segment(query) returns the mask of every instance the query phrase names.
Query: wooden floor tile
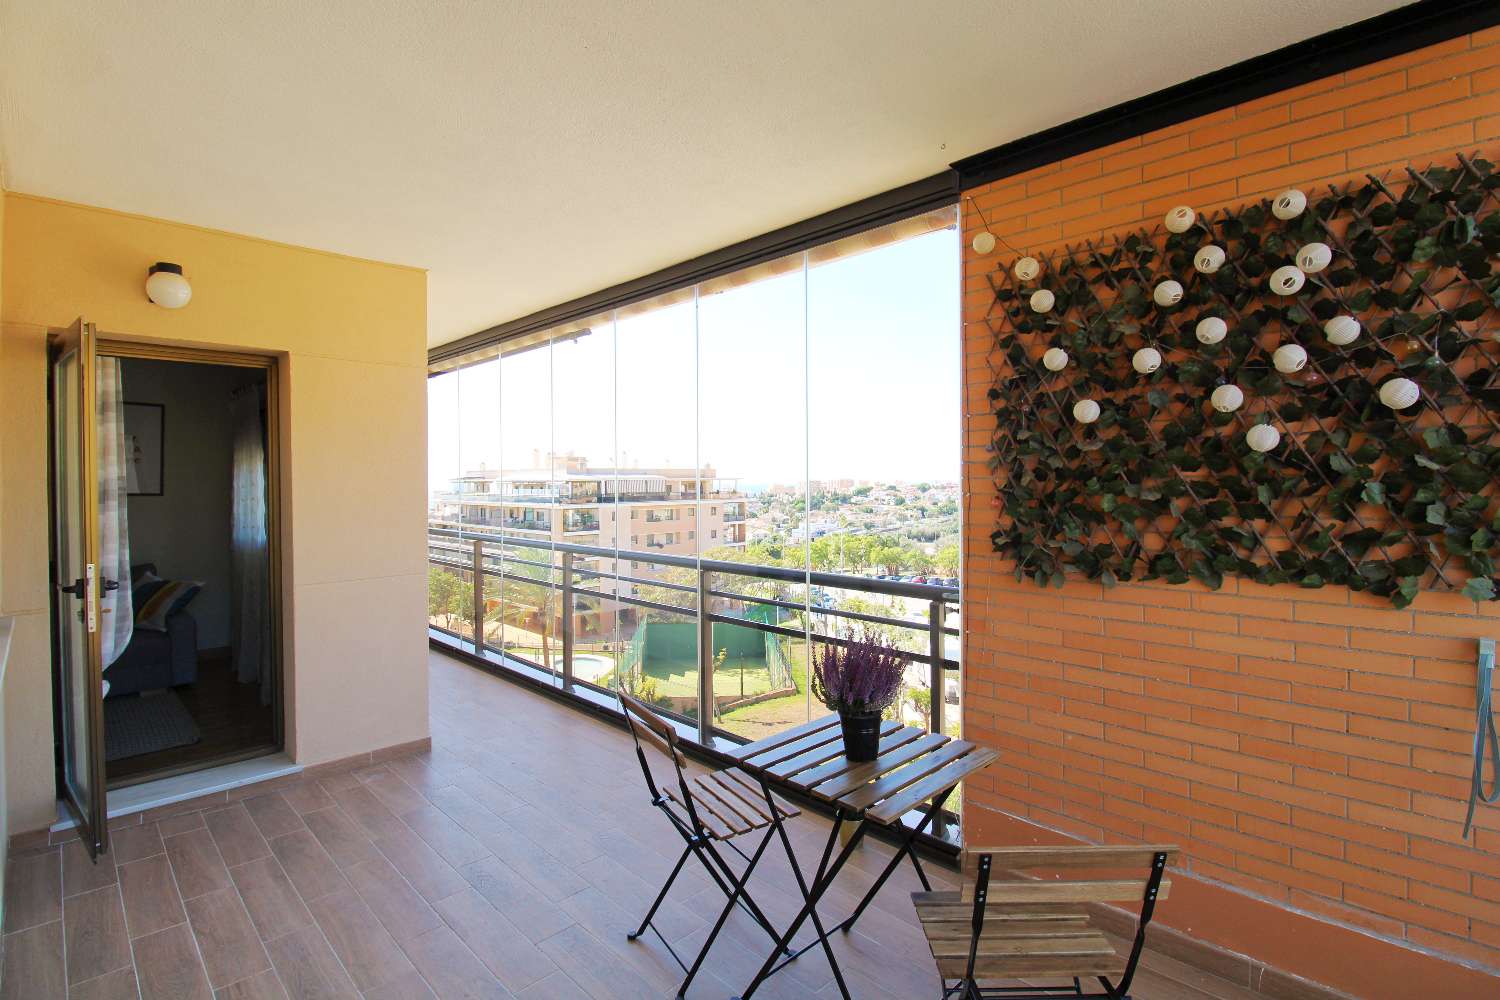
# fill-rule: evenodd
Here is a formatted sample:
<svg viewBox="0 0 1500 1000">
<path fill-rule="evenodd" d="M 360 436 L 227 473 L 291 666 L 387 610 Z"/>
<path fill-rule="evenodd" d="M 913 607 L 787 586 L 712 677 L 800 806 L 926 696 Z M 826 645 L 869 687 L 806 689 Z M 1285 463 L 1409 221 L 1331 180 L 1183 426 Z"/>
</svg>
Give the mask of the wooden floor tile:
<svg viewBox="0 0 1500 1000">
<path fill-rule="evenodd" d="M 0 1000 L 66 1000 L 62 920 L 56 920 L 4 936 L 4 962 L 0 969 Z"/>
<path fill-rule="evenodd" d="M 429 804 L 427 800 L 387 767 L 382 766 L 360 776 L 363 786 L 371 792 L 394 814 L 399 816 L 414 809 L 418 809 Z"/>
<path fill-rule="evenodd" d="M 333 800 L 316 780 L 305 779 L 282 787 L 280 792 L 284 800 L 300 815 L 324 809 L 334 805 Z"/>
<path fill-rule="evenodd" d="M 129 965 L 131 960 L 130 944 L 118 887 L 110 886 L 69 897 L 64 903 L 63 922 L 64 940 L 69 982 L 90 979 Z"/>
<path fill-rule="evenodd" d="M 424 841 L 403 824 L 402 829 L 391 836 L 376 839 L 376 845 L 389 861 L 412 885 L 429 902 L 441 899 L 465 888 L 465 880 Z"/>
<path fill-rule="evenodd" d="M 331 949 L 320 928 L 315 924 L 267 942 L 266 946 L 279 977 L 291 1000 L 358 1000 L 358 992 L 338 958 Z"/>
<path fill-rule="evenodd" d="M 494 857 L 465 866 L 462 873 L 472 887 L 494 907 L 507 916 L 533 944 L 550 937 L 571 924 L 573 920 L 558 905 L 548 900 L 513 870 Z"/>
<path fill-rule="evenodd" d="M 346 870 L 346 876 L 370 910 L 397 941 L 405 941 L 442 925 L 442 921 L 422 897 L 388 861 L 381 859 L 354 866 Z"/>
<path fill-rule="evenodd" d="M 380 853 L 364 832 L 336 805 L 326 809 L 304 814 L 303 820 L 338 866 L 343 868 L 379 857 Z"/>
<path fill-rule="evenodd" d="M 422 805 L 401 814 L 402 820 L 445 861 L 451 866 L 460 867 L 488 856 L 492 853 L 445 813 L 424 800 Z"/>
<path fill-rule="evenodd" d="M 605 946 L 580 926 L 572 925 L 543 941 L 540 947 L 566 974 L 596 1000 L 661 1000 L 664 991 L 653 986 L 622 961 L 600 962 L 598 956 L 607 952 Z"/>
<path fill-rule="evenodd" d="M 289 833 L 305 829 L 305 825 L 296 811 L 295 812 L 278 791 L 266 795 L 250 797 L 243 800 L 243 804 L 262 836 L 268 840 Z"/>
<path fill-rule="evenodd" d="M 211 985 L 218 988 L 270 968 L 270 961 L 238 893 L 231 887 L 193 898 L 186 903 L 190 921 Z"/>
<path fill-rule="evenodd" d="M 396 979 L 364 994 L 365 1000 L 439 1000 L 420 974 L 414 970 L 403 974 Z"/>
<path fill-rule="evenodd" d="M 403 974 L 414 970 L 393 939 L 352 888 L 323 897 L 309 905 L 313 915 L 333 950 L 359 989 L 366 992 L 391 981 Z"/>
<path fill-rule="evenodd" d="M 61 849 L 52 849 L 43 853 L 12 858 L 6 865 L 6 903 L 4 917 L 4 932 L 10 933 L 57 920 L 61 915 Z"/>
<path fill-rule="evenodd" d="M 198 951 L 188 924 L 184 923 L 132 941 L 132 946 L 142 1000 L 211 1000 L 212 996 L 204 967 L 198 958 Z"/>
<path fill-rule="evenodd" d="M 356 824 L 372 839 L 408 832 L 406 826 L 367 788 L 361 785 L 330 792 L 335 801 Z"/>
<path fill-rule="evenodd" d="M 133 938 L 153 933 L 186 920 L 168 857 L 164 853 L 118 866 L 118 874 L 129 936 Z"/>
<path fill-rule="evenodd" d="M 205 814 L 204 819 L 226 865 L 231 868 L 270 855 L 270 849 L 241 802 L 232 806 Z"/>
<path fill-rule="evenodd" d="M 268 970 L 217 990 L 215 994 L 215 1000 L 290 1000 L 275 970 Z"/>
<path fill-rule="evenodd" d="M 180 834 L 163 838 L 167 857 L 172 867 L 180 895 L 184 900 L 232 886 L 228 871 L 208 828 L 200 827 Z"/>
<path fill-rule="evenodd" d="M 286 874 L 304 901 L 309 901 L 346 887 L 348 883 L 333 860 L 310 830 L 303 829 L 270 840 L 269 845 Z"/>
<path fill-rule="evenodd" d="M 81 841 L 76 840 L 61 846 L 63 881 L 63 896 L 69 896 L 113 884 L 117 882 L 115 859 L 111 853 L 106 853 L 94 861 Z"/>
<path fill-rule="evenodd" d="M 160 820 L 157 824 L 159 833 L 164 839 L 197 829 L 206 829 L 202 811 L 169 817 Z"/>
<path fill-rule="evenodd" d="M 463 998 L 467 1000 L 510 1000 L 512 994 L 485 965 L 481 963 L 452 930 L 445 925 L 401 943 L 404 951 L 438 998 Z"/>
<path fill-rule="evenodd" d="M 550 975 L 543 980 L 517 994 L 518 1000 L 591 1000 L 590 995 L 563 972 L 559 971 Z"/>
<path fill-rule="evenodd" d="M 270 856 L 230 869 L 230 875 L 262 940 L 269 940 L 312 922 L 311 915 L 275 857 Z"/>
<path fill-rule="evenodd" d="M 164 849 L 157 822 L 134 825 L 111 831 L 109 853 L 113 856 L 116 866 L 121 865 L 162 853 Z"/>
<path fill-rule="evenodd" d="M 473 889 L 468 889 L 433 904 L 442 918 L 497 978 L 510 990 L 517 992 L 549 976 L 557 970 L 555 964 L 508 919 Z"/>
<path fill-rule="evenodd" d="M 140 994 L 134 965 L 97 978 L 72 985 L 69 990 L 68 996 L 69 1000 L 138 1000 Z"/>
</svg>

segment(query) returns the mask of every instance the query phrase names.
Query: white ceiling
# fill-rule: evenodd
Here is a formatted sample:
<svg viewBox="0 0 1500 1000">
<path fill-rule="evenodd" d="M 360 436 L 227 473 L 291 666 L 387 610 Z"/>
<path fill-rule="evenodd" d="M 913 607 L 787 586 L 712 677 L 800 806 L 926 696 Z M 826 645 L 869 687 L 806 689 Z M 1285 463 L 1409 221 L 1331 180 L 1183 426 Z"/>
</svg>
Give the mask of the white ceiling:
<svg viewBox="0 0 1500 1000">
<path fill-rule="evenodd" d="M 936 172 L 953 160 L 1399 5 L 1391 0 L 1258 0 L 1200 3 L 1177 0 L 951 0 L 923 5 L 900 0 L 634 2 L 459 0 L 198 0 L 0 0 L 0 150 L 8 188 L 430 269 L 429 342 L 447 341 Z"/>
</svg>

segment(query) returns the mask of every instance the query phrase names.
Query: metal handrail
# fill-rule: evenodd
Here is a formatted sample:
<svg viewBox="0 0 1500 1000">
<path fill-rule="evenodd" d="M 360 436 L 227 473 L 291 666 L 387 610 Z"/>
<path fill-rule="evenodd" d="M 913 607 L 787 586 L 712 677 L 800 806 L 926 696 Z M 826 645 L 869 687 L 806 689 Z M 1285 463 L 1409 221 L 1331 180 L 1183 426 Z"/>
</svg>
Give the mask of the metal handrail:
<svg viewBox="0 0 1500 1000">
<path fill-rule="evenodd" d="M 591 597 L 669 614 L 697 616 L 703 631 L 718 623 L 737 625 L 767 633 L 845 646 L 846 638 L 810 630 L 812 615 L 927 632 L 928 652 L 897 650 L 907 661 L 927 664 L 931 672 L 930 724 L 933 731 L 942 731 L 944 676 L 960 664 L 943 654 L 944 639 L 960 632 L 947 624 L 948 608 L 957 604 L 958 592 L 949 587 L 807 570 L 525 538 L 429 525 L 429 563 L 473 574 L 476 581 L 487 577 L 509 578 L 522 585 L 560 589 L 563 652 L 562 677 L 565 687 L 573 686 L 573 613 L 576 597 Z M 708 581 L 715 574 L 923 600 L 929 605 L 925 622 L 738 593 L 713 587 Z M 708 609 L 709 598 L 777 607 L 809 614 L 809 627 L 804 630 L 725 614 Z M 589 569 L 578 564 L 578 558 L 640 562 L 695 571 L 696 585 Z M 705 741 L 713 735 L 712 640 L 705 638 L 699 643 L 699 708 L 697 724 Z M 679 606 L 617 591 L 621 583 L 695 595 L 691 603 Z M 476 650 L 483 649 L 484 587 L 474 587 L 474 642 Z M 577 577 L 616 581 L 615 594 L 576 585 Z M 546 551 L 548 561 L 520 558 L 505 549 Z M 506 565 L 527 567 L 537 571 L 537 576 L 506 574 Z"/>
</svg>

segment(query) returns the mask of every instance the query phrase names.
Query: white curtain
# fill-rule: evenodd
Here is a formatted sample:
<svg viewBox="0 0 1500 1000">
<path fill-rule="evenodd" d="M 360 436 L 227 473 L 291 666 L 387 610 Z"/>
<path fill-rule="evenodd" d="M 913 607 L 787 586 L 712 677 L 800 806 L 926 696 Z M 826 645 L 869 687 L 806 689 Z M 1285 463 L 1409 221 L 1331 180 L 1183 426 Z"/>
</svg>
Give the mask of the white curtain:
<svg viewBox="0 0 1500 1000">
<path fill-rule="evenodd" d="M 134 617 L 131 587 L 127 492 L 129 457 L 124 426 L 122 374 L 119 360 L 113 357 L 101 356 L 97 360 L 99 518 L 99 593 L 102 666 L 107 669 L 124 651 L 132 638 Z M 106 581 L 112 581 L 116 588 L 108 591 Z"/>
<path fill-rule="evenodd" d="M 270 702 L 270 624 L 269 620 L 266 457 L 261 415 L 262 395 L 258 385 L 239 390 L 230 400 L 233 429 L 232 462 L 231 557 L 231 646 L 238 682 L 259 684 L 262 705 Z"/>
</svg>

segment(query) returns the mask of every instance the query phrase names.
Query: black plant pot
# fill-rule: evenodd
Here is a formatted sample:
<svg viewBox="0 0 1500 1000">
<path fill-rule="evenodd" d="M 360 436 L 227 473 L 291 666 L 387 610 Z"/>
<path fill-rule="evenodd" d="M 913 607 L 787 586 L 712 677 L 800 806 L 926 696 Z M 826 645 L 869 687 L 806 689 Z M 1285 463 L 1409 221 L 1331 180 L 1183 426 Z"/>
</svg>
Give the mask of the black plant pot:
<svg viewBox="0 0 1500 1000">
<path fill-rule="evenodd" d="M 874 761 L 878 752 L 879 734 L 881 715 L 877 712 L 850 713 L 840 712 L 840 721 L 847 760 L 858 762 Z"/>
</svg>

